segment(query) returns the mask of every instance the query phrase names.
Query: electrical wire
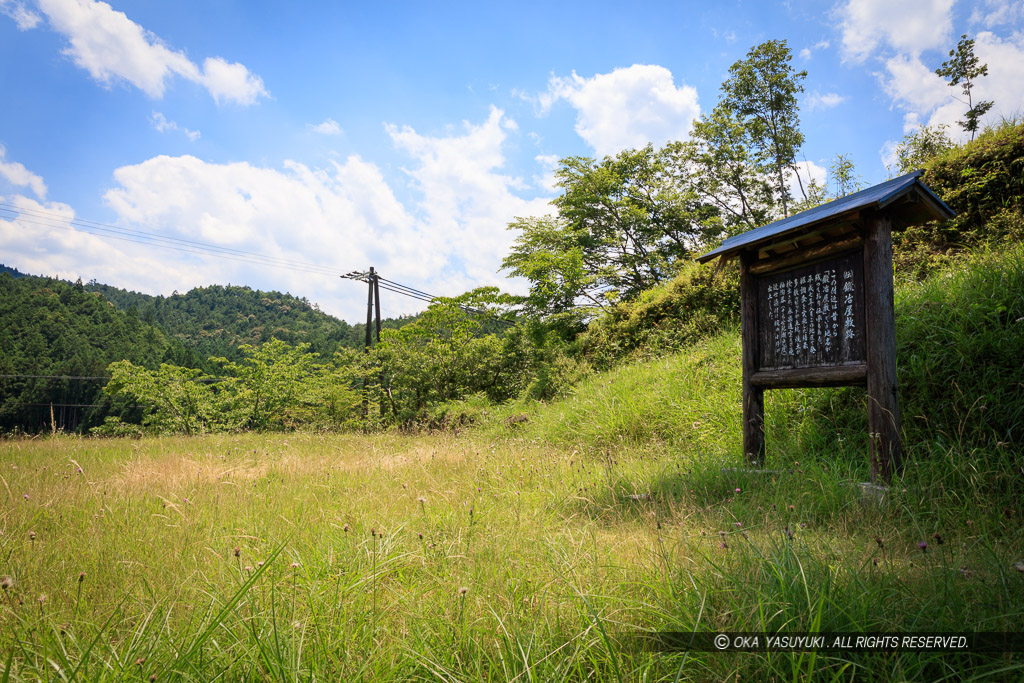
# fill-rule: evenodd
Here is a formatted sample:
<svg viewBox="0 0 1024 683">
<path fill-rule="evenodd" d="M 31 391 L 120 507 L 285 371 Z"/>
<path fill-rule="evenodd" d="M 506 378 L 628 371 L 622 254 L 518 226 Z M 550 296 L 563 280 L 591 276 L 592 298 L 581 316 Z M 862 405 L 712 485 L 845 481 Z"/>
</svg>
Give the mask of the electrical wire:
<svg viewBox="0 0 1024 683">
<path fill-rule="evenodd" d="M 79 219 L 68 219 L 52 213 L 28 209 L 21 209 L 12 205 L 0 203 L 0 214 L 22 223 L 89 234 L 101 237 L 199 255 L 213 256 L 229 260 L 314 274 L 337 276 L 337 269 L 292 259 L 271 256 L 190 240 L 166 236 Z"/>
<path fill-rule="evenodd" d="M 90 234 L 95 236 L 198 255 L 211 256 L 233 261 L 321 275 L 338 276 L 337 269 L 297 260 L 271 256 L 202 242 L 152 233 L 79 218 L 69 219 L 57 213 L 37 209 L 25 208 L 0 202 L 0 217 L 9 217 L 18 222 L 54 229 Z M 440 297 L 376 275 L 378 288 L 428 303 L 432 303 Z M 459 308 L 468 313 L 487 316 L 490 312 L 459 304 Z M 367 282 L 368 273 L 350 274 L 345 277 Z M 516 323 L 500 318 L 493 318 L 495 322 L 513 327 Z"/>
</svg>

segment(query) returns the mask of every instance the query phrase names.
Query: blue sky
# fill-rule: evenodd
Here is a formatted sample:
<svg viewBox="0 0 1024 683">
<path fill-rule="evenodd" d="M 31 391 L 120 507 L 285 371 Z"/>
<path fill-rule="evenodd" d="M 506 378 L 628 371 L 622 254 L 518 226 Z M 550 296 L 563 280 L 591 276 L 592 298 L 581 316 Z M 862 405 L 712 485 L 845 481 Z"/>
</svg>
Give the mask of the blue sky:
<svg viewBox="0 0 1024 683">
<path fill-rule="evenodd" d="M 765 39 L 788 40 L 795 68 L 808 70 L 801 102 L 803 173 L 821 177 L 834 154 L 848 154 L 868 185 L 885 180 L 894 142 L 920 124 L 955 123 L 966 108 L 951 97 L 959 93 L 932 73 L 964 32 L 977 39 L 976 52 L 991 72 L 976 88 L 976 96 L 996 101 L 990 120 L 1024 111 L 1024 2 L 1003 0 L 866 0 L 762 2 L 582 3 L 275 3 L 238 0 L 104 3 L 91 0 L 0 0 L 0 243 L 0 262 L 31 273 L 90 279 L 150 293 L 168 294 L 207 284 L 237 284 L 292 292 L 351 322 L 365 313 L 365 290 L 335 275 L 373 265 L 388 278 L 432 293 L 452 295 L 486 283 L 521 292 L 525 286 L 497 272 L 515 234 L 505 228 L 514 217 L 550 213 L 551 173 L 560 157 L 611 155 L 622 149 L 687 137 L 694 118 L 713 109 L 729 66 Z M 328 273 L 311 273 L 164 249 L 87 234 L 84 220 L 328 268 Z M 414 312 L 422 303 L 394 296 L 383 298 L 386 315 Z"/>
</svg>

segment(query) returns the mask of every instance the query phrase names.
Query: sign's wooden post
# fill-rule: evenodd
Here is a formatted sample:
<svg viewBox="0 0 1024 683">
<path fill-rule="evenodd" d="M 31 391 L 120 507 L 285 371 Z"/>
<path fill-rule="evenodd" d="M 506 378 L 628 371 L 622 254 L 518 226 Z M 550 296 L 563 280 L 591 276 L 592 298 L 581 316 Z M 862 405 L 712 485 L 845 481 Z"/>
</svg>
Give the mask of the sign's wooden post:
<svg viewBox="0 0 1024 683">
<path fill-rule="evenodd" d="M 889 481 L 902 467 L 896 359 L 892 250 L 892 230 L 912 223 L 952 217 L 953 211 L 919 181 L 921 172 L 915 172 L 729 239 L 721 247 L 699 258 L 702 263 L 718 256 L 724 261 L 736 256 L 740 259 L 742 363 L 743 457 L 755 467 L 765 463 L 764 390 L 779 388 L 856 385 L 867 386 L 871 479 Z"/>
<path fill-rule="evenodd" d="M 746 253 L 742 253 L 740 258 L 741 276 L 741 325 L 742 347 L 742 394 L 743 416 L 743 448 L 747 462 L 755 466 L 763 465 L 765 457 L 764 408 L 764 388 L 752 384 L 753 375 L 757 370 L 758 335 L 757 312 L 757 288 L 749 272 L 751 257 Z"/>
<path fill-rule="evenodd" d="M 876 215 L 868 222 L 863 254 L 865 279 L 866 337 L 868 363 L 867 376 L 868 413 L 870 434 L 869 449 L 872 482 L 878 479 L 888 481 L 902 468 L 902 446 L 899 430 L 900 421 L 897 379 L 892 252 L 891 238 L 893 225 L 887 216 Z"/>
</svg>

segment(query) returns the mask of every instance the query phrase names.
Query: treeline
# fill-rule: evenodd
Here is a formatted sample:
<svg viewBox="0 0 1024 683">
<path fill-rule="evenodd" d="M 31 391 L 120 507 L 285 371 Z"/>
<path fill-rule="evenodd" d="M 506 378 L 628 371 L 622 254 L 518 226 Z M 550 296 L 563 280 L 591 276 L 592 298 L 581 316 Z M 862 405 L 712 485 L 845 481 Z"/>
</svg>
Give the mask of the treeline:
<svg viewBox="0 0 1024 683">
<path fill-rule="evenodd" d="M 291 345 L 308 344 L 312 352 L 328 357 L 344 348 L 362 348 L 365 340 L 365 324 L 351 325 L 322 311 L 306 299 L 274 291 L 265 292 L 242 286 L 224 286 L 216 285 L 194 289 L 184 294 L 175 293 L 169 297 L 148 295 L 91 282 L 85 288 L 100 293 L 130 316 L 159 327 L 171 338 L 178 341 L 192 355 L 186 365 L 211 371 L 215 368 L 207 362 L 210 357 L 242 358 L 241 345 L 260 345 L 272 339 L 278 339 Z M 415 315 L 382 320 L 382 327 L 397 328 L 412 320 Z"/>
<path fill-rule="evenodd" d="M 157 370 L 161 364 L 192 369 L 208 374 L 218 372 L 223 366 L 211 360 L 216 357 L 240 362 L 245 356 L 244 345 L 257 346 L 275 338 L 292 346 L 302 345 L 328 361 L 338 352 L 364 347 L 365 325 L 350 325 L 323 312 L 305 300 L 277 292 L 264 292 L 244 287 L 212 286 L 166 297 L 141 294 L 93 282 L 86 284 L 28 275 L 0 265 L 0 432 L 86 431 L 103 424 L 108 416 L 119 422 L 141 422 L 145 410 L 127 399 L 103 391 L 112 362 L 126 360 L 141 368 Z M 416 318 L 411 316 L 382 321 L 384 328 L 398 328 Z"/>
<path fill-rule="evenodd" d="M 156 327 L 122 313 L 99 294 L 87 291 L 82 285 L 51 279 L 13 276 L 4 271 L 0 278 L 0 431 L 22 430 L 31 432 L 53 429 L 71 430 L 99 424 L 98 413 L 115 412 L 127 419 L 138 419 L 140 414 L 120 411 L 125 407 L 101 393 L 111 361 L 124 359 L 144 367 L 156 367 L 160 362 L 175 363 L 187 362 L 188 353 Z"/>
</svg>

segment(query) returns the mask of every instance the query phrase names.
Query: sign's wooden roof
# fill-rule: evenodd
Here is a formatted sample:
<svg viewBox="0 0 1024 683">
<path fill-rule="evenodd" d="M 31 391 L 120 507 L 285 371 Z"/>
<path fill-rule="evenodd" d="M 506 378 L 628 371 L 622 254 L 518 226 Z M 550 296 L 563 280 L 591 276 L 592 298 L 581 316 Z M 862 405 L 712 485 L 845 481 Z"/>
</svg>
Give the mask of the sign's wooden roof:
<svg viewBox="0 0 1024 683">
<path fill-rule="evenodd" d="M 918 223 L 951 218 L 956 214 L 919 179 L 924 171 L 918 170 L 833 201 L 729 238 L 718 248 L 701 256 L 697 260 L 703 263 L 718 257 L 728 260 L 742 251 L 759 248 L 763 245 L 783 239 L 792 239 L 806 233 L 819 231 L 833 225 L 856 220 L 862 212 L 886 210 L 892 213 L 894 230 Z"/>
</svg>

